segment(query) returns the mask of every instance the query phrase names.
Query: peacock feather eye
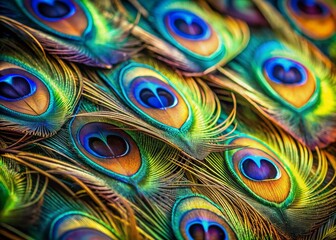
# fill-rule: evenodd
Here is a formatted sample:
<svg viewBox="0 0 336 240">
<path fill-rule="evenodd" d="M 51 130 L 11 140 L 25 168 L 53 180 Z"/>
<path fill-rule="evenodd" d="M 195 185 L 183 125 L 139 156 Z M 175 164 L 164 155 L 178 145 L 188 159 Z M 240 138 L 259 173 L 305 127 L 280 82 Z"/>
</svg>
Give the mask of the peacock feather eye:
<svg viewBox="0 0 336 240">
<path fill-rule="evenodd" d="M 188 232 L 188 237 L 187 239 L 201 240 L 205 239 L 218 240 L 228 240 L 228 237 L 224 228 L 216 223 L 209 222 L 205 221 L 192 221 L 188 227 L 187 226 Z"/>
<path fill-rule="evenodd" d="M 148 65 L 132 62 L 122 68 L 118 75 L 119 81 L 123 95 L 127 102 L 129 102 L 135 111 L 145 115 L 151 121 L 153 121 L 157 124 L 177 128 L 181 128 L 187 120 L 190 114 L 189 107 L 183 97 L 173 85 L 169 79 L 160 72 Z M 175 118 L 178 114 L 179 118 Z"/>
<path fill-rule="evenodd" d="M 264 64 L 264 73 L 266 78 L 278 84 L 299 85 L 306 84 L 308 77 L 308 70 L 300 63 L 290 59 L 286 58 L 275 57 L 267 60 Z"/>
<path fill-rule="evenodd" d="M 308 1 L 304 0 L 289 0 L 285 1 L 282 1 L 278 4 L 283 4 L 284 8 L 286 14 L 295 25 L 307 36 L 314 39 L 319 40 L 327 39 L 333 35 L 334 35 L 336 28 L 336 21 L 334 16 L 330 7 L 322 1 L 318 0 L 312 0 Z"/>
<path fill-rule="evenodd" d="M 232 76 L 237 85 L 233 87 L 224 81 L 217 81 L 216 84 L 233 90 L 258 106 L 257 110 L 273 122 L 288 132 L 299 141 L 303 143 L 313 150 L 316 146 L 324 147 L 335 141 L 335 133 L 334 114 L 336 105 L 334 92 L 335 78 L 333 71 L 333 64 L 316 48 L 312 47 L 312 45 L 298 36 L 290 40 L 285 36 L 278 38 L 275 35 L 266 32 L 253 35 L 246 50 L 230 65 L 234 72 Z M 273 7 L 268 5 L 272 12 Z M 218 79 L 223 80 L 219 75 Z M 262 5 L 262 1 L 257 1 Z M 234 77 L 235 74 L 240 77 Z"/>
<path fill-rule="evenodd" d="M 291 193 L 293 188 L 290 175 L 276 154 L 266 145 L 259 140 L 249 136 L 240 136 L 230 141 L 231 144 L 242 146 L 248 146 L 238 150 L 231 150 L 226 153 L 226 158 L 230 171 L 237 179 L 250 193 L 263 202 L 269 203 L 277 205 L 286 204 L 291 201 L 292 198 Z"/>
<path fill-rule="evenodd" d="M 209 38 L 211 34 L 210 26 L 201 18 L 193 13 L 185 10 L 174 10 L 176 11 L 171 11 L 166 14 L 165 19 L 166 24 L 172 36 L 175 34 L 183 38 L 190 40 L 204 40 Z"/>
<path fill-rule="evenodd" d="M 32 0 L 30 4 L 35 14 L 42 19 L 48 21 L 53 22 L 58 21 L 69 18 L 70 17 L 74 15 L 76 11 L 76 8 L 72 1 L 68 0 Z"/>
<path fill-rule="evenodd" d="M 156 10 L 158 22 L 159 31 L 176 46 L 187 53 L 197 57 L 214 57 L 219 54 L 224 54 L 225 50 L 225 46 L 220 45 L 221 41 L 222 41 L 218 34 L 205 19 L 205 18 L 196 11 L 189 10 L 182 7 L 176 7 L 173 6 L 164 10 L 164 12 L 159 12 L 160 7 Z"/>
<path fill-rule="evenodd" d="M 98 121 L 86 121 L 80 118 L 75 118 L 70 125 L 70 129 L 73 141 L 75 144 L 78 151 L 86 163 L 95 169 L 109 176 L 115 177 L 128 178 L 138 173 L 142 165 L 140 150 L 132 137 L 118 127 L 107 122 L 96 120 Z"/>
<path fill-rule="evenodd" d="M 16 101 L 24 99 L 32 95 L 36 92 L 37 88 L 36 83 L 31 79 L 25 76 L 17 74 L 6 74 L 8 75 L 1 76 L 0 79 L 0 99 L 7 101 Z"/>
<path fill-rule="evenodd" d="M 281 174 L 278 168 L 274 162 L 270 159 L 263 156 L 250 156 L 248 155 L 240 161 L 239 165 L 239 169 L 244 176 L 245 177 L 251 180 L 255 181 L 259 181 L 276 180 L 280 178 Z"/>
<path fill-rule="evenodd" d="M 304 65 L 302 61 L 289 49 L 275 41 L 270 41 L 259 46 L 254 55 L 253 63 L 255 64 L 254 70 L 257 76 L 257 80 L 264 89 L 266 93 L 277 100 L 282 104 L 297 112 L 303 111 L 314 106 L 318 98 L 319 92 L 319 80 L 311 70 L 309 66 Z"/>
<path fill-rule="evenodd" d="M 12 64 L 2 62 L 3 69 L 0 65 L 0 106 L 8 109 L 13 113 L 29 115 L 38 116 L 46 112 L 49 106 L 51 96 L 46 86 L 40 79 L 21 68 Z"/>
<path fill-rule="evenodd" d="M 201 240 L 201 239 L 222 240 L 237 239 L 235 234 L 232 229 L 223 216 L 219 207 L 215 204 L 205 197 L 200 195 L 188 195 L 180 197 L 175 203 L 172 212 L 172 225 L 176 239 L 180 239 Z"/>
<path fill-rule="evenodd" d="M 24 0 L 22 3 L 19 1 L 27 15 L 29 17 L 35 22 L 46 30 L 54 33 L 62 37 L 71 38 L 69 39 L 82 37 L 91 25 L 91 17 L 88 12 L 85 8 L 83 4 L 78 2 L 74 0 Z"/>
<path fill-rule="evenodd" d="M 110 230 L 104 223 L 87 213 L 78 211 L 69 211 L 60 215 L 51 223 L 51 227 L 49 233 L 49 239 L 56 240 L 70 240 L 74 239 L 83 240 L 95 239 L 100 240 L 104 240 L 115 239 L 115 236 L 113 230 Z"/>
<path fill-rule="evenodd" d="M 292 1 L 288 1 L 288 3 L 293 11 L 294 11 L 298 14 L 305 14 L 311 16 L 311 17 L 316 16 L 325 16 L 330 14 L 330 12 L 327 6 L 321 2 L 314 0 L 306 1 L 308 0 L 290 0 Z"/>
<path fill-rule="evenodd" d="M 31 135 L 48 137 L 56 133 L 64 123 L 69 115 L 71 115 L 79 99 L 79 94 L 81 93 L 80 74 L 78 69 L 73 65 L 49 56 L 42 52 L 35 45 L 27 44 L 24 49 L 20 47 L 19 43 L 2 40 L 3 46 L 7 46 L 4 50 L 0 57 L 0 114 L 1 122 L 0 127 L 2 130 L 20 133 L 25 133 Z"/>
<path fill-rule="evenodd" d="M 157 109 L 161 109 L 172 108 L 178 104 L 178 100 L 174 91 L 170 85 L 162 83 L 159 79 L 149 76 L 139 77 L 135 79 L 133 84 L 134 88 L 134 97 L 143 107 Z"/>
<path fill-rule="evenodd" d="M 89 153 L 97 157 L 104 158 L 115 158 L 122 157 L 128 154 L 130 146 L 128 142 L 121 136 L 114 129 L 115 127 L 108 124 L 102 123 L 88 123 L 82 127 L 78 134 L 78 137 L 81 144 Z"/>
<path fill-rule="evenodd" d="M 180 69 L 183 73 L 196 74 L 203 74 L 207 71 L 211 71 L 227 62 L 239 53 L 246 46 L 249 36 L 248 26 L 244 22 L 230 18 L 226 18 L 213 11 L 204 2 L 204 6 L 200 6 L 193 1 L 187 0 L 178 0 L 170 1 L 166 0 L 151 2 L 140 0 L 139 2 L 149 14 L 145 20 L 139 22 L 139 31 L 133 33 L 149 44 L 153 50 L 161 56 L 164 61 Z M 133 19 L 136 15 L 136 11 L 131 7 L 126 7 Z M 170 54 L 170 48 L 177 54 Z M 166 47 L 168 43 L 172 47 Z"/>
<path fill-rule="evenodd" d="M 139 43 L 135 38 L 124 33 L 127 31 L 129 23 L 111 20 L 111 16 L 118 16 L 118 13 L 111 2 L 106 2 L 87 0 L 15 0 L 11 1 L 1 1 L 0 5 L 1 13 L 5 18 L 0 20 L 1 29 L 6 29 L 17 28 L 17 31 L 28 34 L 28 38 L 37 40 L 39 47 L 43 47 L 46 52 L 71 62 L 75 62 L 91 66 L 110 69 L 113 65 L 129 59 L 133 54 L 139 50 Z"/>
<path fill-rule="evenodd" d="M 131 113 L 135 120 L 130 120 L 126 119 L 130 124 L 138 129 L 138 119 L 144 123 L 145 127 L 138 130 L 142 132 L 149 133 L 145 130 L 147 127 L 151 134 L 164 141 L 174 145 L 177 149 L 181 149 L 187 154 L 200 158 L 202 158 L 210 152 L 214 148 L 218 147 L 216 143 L 220 144 L 224 144 L 221 135 L 223 129 L 227 128 L 226 124 L 216 125 L 220 114 L 219 101 L 217 97 L 203 81 L 199 78 L 184 77 L 161 63 L 150 58 L 139 57 L 120 65 L 117 69 L 107 72 L 99 72 L 100 76 L 110 89 L 111 93 L 115 94 L 120 98 L 115 100 L 111 98 L 111 102 L 115 103 L 120 101 L 127 106 L 127 110 Z M 111 120 L 115 117 L 111 115 Z"/>
<path fill-rule="evenodd" d="M 94 229 L 86 228 L 81 228 L 79 229 L 71 230 L 67 232 L 60 236 L 59 240 L 71 240 L 75 239 L 82 240 L 94 239 L 101 240 L 110 240 L 111 238 L 105 234 Z"/>
</svg>

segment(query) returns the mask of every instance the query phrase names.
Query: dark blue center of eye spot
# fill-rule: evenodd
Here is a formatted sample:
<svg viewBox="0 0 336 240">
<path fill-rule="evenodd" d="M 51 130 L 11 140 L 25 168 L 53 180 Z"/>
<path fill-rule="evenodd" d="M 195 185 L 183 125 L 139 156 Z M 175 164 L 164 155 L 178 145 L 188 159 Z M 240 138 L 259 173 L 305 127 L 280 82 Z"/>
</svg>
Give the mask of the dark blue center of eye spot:
<svg viewBox="0 0 336 240">
<path fill-rule="evenodd" d="M 189 233 L 193 240 L 194 239 L 205 239 L 205 231 L 203 225 L 199 223 L 194 223 L 196 224 L 192 224 L 189 228 Z"/>
<path fill-rule="evenodd" d="M 225 230 L 224 232 L 222 228 L 223 227 L 216 225 L 210 225 L 208 228 L 208 239 L 217 240 L 225 240 L 226 238 Z"/>
<path fill-rule="evenodd" d="M 140 91 L 140 98 L 142 102 L 149 106 L 153 108 L 161 109 L 171 107 L 174 103 L 174 98 L 172 94 L 166 90 L 161 88 L 157 88 L 155 93 L 151 90 L 153 89 L 145 88 Z"/>
<path fill-rule="evenodd" d="M 32 3 L 32 8 L 37 15 L 39 17 L 44 20 L 48 21 L 53 22 L 59 21 L 70 17 L 74 15 L 76 11 L 76 7 L 75 6 L 71 0 L 32 0 L 31 5 Z"/>
<path fill-rule="evenodd" d="M 116 158 L 124 156 L 128 154 L 130 150 L 129 143 L 123 138 L 111 132 L 107 131 L 102 131 L 98 132 L 90 133 L 85 136 L 79 138 L 82 145 L 89 153 L 97 157 L 102 158 Z"/>
<path fill-rule="evenodd" d="M 59 240 L 75 240 L 73 239 L 80 240 L 110 240 L 111 238 L 102 232 L 99 231 L 95 229 L 85 228 L 79 228 L 71 230 L 70 230 L 66 232 L 60 236 Z"/>
<path fill-rule="evenodd" d="M 269 77 L 269 79 L 276 83 L 283 84 L 291 85 L 292 84 L 299 85 L 304 84 L 307 80 L 307 74 L 305 68 L 299 63 L 289 59 L 285 58 L 271 58 L 264 63 L 264 68 L 266 72 Z"/>
<path fill-rule="evenodd" d="M 324 16 L 329 14 L 330 12 L 329 8 L 325 5 L 322 3 L 315 0 L 292 0 L 291 2 L 291 6 L 294 11 L 298 13 L 302 13 L 313 16 Z"/>
<path fill-rule="evenodd" d="M 160 84 L 153 82 L 147 81 L 145 81 L 135 86 L 134 95 L 137 101 L 143 106 L 147 108 L 164 109 L 170 108 L 174 107 L 177 103 L 178 101 L 176 96 L 175 95 L 164 83 Z M 150 77 L 146 78 L 143 79 L 150 80 Z"/>
<path fill-rule="evenodd" d="M 25 76 L 20 75 L 16 74 L 8 74 L 10 75 L 1 76 L 0 79 L 0 98 L 1 100 L 10 101 L 16 101 L 24 99 L 32 95 L 36 92 L 37 88 L 36 83 L 32 80 Z"/>
<path fill-rule="evenodd" d="M 280 178 L 280 173 L 277 166 L 270 160 L 264 157 L 256 156 L 251 156 L 243 159 L 240 163 L 240 170 L 243 174 L 246 177 L 254 181 L 275 180 Z"/>
<path fill-rule="evenodd" d="M 171 11 L 167 13 L 165 18 L 168 20 L 168 24 L 170 29 L 176 34 L 181 37 L 191 40 L 204 40 L 209 38 L 211 34 L 211 33 L 210 29 L 208 25 L 204 20 L 193 13 L 185 10 L 174 10 L 176 11 Z"/>
<path fill-rule="evenodd" d="M 221 240 L 227 240 L 228 238 L 225 229 L 221 226 L 217 224 L 206 222 L 208 221 L 197 221 L 197 222 L 189 224 L 187 231 L 187 233 L 189 237 L 188 239 L 198 240 L 202 239 Z"/>
</svg>

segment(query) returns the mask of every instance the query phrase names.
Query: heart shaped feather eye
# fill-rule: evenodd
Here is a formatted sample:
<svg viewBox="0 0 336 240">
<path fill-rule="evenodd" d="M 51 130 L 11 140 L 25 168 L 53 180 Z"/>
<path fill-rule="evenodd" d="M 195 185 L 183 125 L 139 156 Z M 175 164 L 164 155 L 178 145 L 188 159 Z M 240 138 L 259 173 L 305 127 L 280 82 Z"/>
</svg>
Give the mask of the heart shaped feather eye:
<svg viewBox="0 0 336 240">
<path fill-rule="evenodd" d="M 43 82 L 33 75 L 22 69 L 16 67 L 14 68 L 6 68 L 10 66 L 13 67 L 15 66 L 7 63 L 6 63 L 4 68 L 1 70 L 0 68 L 0 105 L 6 108 L 19 114 L 23 114 L 37 116 L 42 114 L 46 111 L 49 106 L 50 94 L 46 86 Z"/>
<path fill-rule="evenodd" d="M 75 5 L 70 1 L 68 0 L 34 0 L 36 1 L 31 1 L 31 5 L 36 15 L 42 19 L 50 22 L 59 21 L 70 17 L 74 15 L 76 11 Z"/>
<path fill-rule="evenodd" d="M 163 13 L 158 14 L 158 20 L 162 19 L 158 26 L 160 31 L 175 45 L 182 50 L 189 54 L 193 56 L 204 57 L 216 57 L 219 53 L 223 54 L 225 46 L 220 46 L 221 40 L 218 35 L 210 25 L 206 21 L 203 17 L 194 12 L 187 9 L 179 8 L 172 8 L 172 9 Z"/>
<path fill-rule="evenodd" d="M 233 231 L 231 227 L 227 222 L 223 216 L 219 207 L 212 202 L 207 198 L 200 195 L 188 195 L 181 197 L 175 202 L 172 213 L 172 225 L 176 239 L 185 239 L 202 240 L 200 239 L 223 240 L 236 239 L 236 235 Z"/>
<path fill-rule="evenodd" d="M 53 33 L 66 37 L 68 35 L 69 38 L 76 37 L 81 37 L 85 32 L 90 25 L 91 24 L 88 17 L 88 11 L 84 8 L 83 4 L 79 4 L 74 0 L 26 0 L 22 2 L 25 8 L 28 16 L 34 21 L 49 31 L 51 29 Z"/>
<path fill-rule="evenodd" d="M 285 1 L 279 1 L 279 4 L 282 4 L 286 15 L 296 26 L 299 30 L 309 37 L 317 40 L 321 40 L 326 39 L 330 37 L 335 34 L 336 26 L 335 16 L 333 14 L 330 7 L 322 1 L 318 0 L 304 1 L 306 0 L 287 0 Z"/>
<path fill-rule="evenodd" d="M 310 101 L 313 97 L 316 90 L 316 81 L 314 77 L 308 69 L 300 63 L 288 58 L 280 57 L 275 57 L 265 61 L 263 67 L 263 72 L 264 78 L 273 91 L 271 92 L 281 97 L 279 98 L 288 102 L 287 103 L 295 107 L 296 108 L 300 108 L 308 105 L 313 101 Z"/>
<path fill-rule="evenodd" d="M 309 66 L 304 65 L 303 63 L 294 52 L 278 42 L 274 41 L 270 41 L 259 46 L 255 52 L 253 59 L 254 68 L 253 68 L 257 76 L 257 79 L 261 86 L 265 91 L 265 93 L 276 99 L 280 103 L 293 110 L 299 112 L 314 106 L 317 100 L 319 92 L 319 80 Z"/>
<path fill-rule="evenodd" d="M 39 52 L 37 48 L 33 50 L 27 45 L 24 50 L 14 43 L 3 41 L 4 46 L 7 46 L 0 58 L 0 116 L 1 122 L 0 126 L 1 130 L 21 133 L 25 133 L 38 136 L 50 136 L 56 133 L 64 123 L 66 119 L 73 111 L 79 98 L 80 91 L 79 78 L 77 68 L 70 64 L 66 64 L 61 60 L 56 60 Z M 63 71 L 58 71 L 62 65 Z"/>
<path fill-rule="evenodd" d="M 164 17 L 164 22 L 168 31 L 169 35 L 180 45 L 189 51 L 204 56 L 208 56 L 213 54 L 219 47 L 219 39 L 217 35 L 208 23 L 202 18 L 191 12 L 187 10 L 178 9 L 176 10 L 172 10 L 166 13 Z"/>
<path fill-rule="evenodd" d="M 208 24 L 204 20 L 193 13 L 183 10 L 172 11 L 167 13 L 165 18 L 168 26 L 172 33 L 176 34 L 181 37 L 186 39 L 195 40 L 202 40 L 210 38 L 210 30 Z"/>
<path fill-rule="evenodd" d="M 218 225 L 215 223 L 207 223 L 201 221 L 199 222 L 195 222 L 191 223 L 188 227 L 188 239 L 201 240 L 205 239 L 218 240 L 228 240 L 228 237 L 225 230 L 222 226 Z"/>
<path fill-rule="evenodd" d="M 177 96 L 176 98 L 175 93 L 171 88 L 171 87 L 160 82 L 157 78 L 148 76 L 149 77 L 139 77 L 134 79 L 135 83 L 134 94 L 135 99 L 144 107 L 156 109 L 162 109 L 162 110 L 176 106 L 178 103 Z"/>
<path fill-rule="evenodd" d="M 148 22 L 140 21 L 139 26 L 139 32 L 134 33 L 150 45 L 152 50 L 161 55 L 161 59 L 178 68 L 185 73 L 198 75 L 215 70 L 216 67 L 223 65 L 239 53 L 246 45 L 249 38 L 249 31 L 246 23 L 232 18 L 226 18 L 212 10 L 206 3 L 199 5 L 193 1 L 185 0 L 172 1 L 165 0 L 152 3 L 145 1 L 139 1 L 148 14 L 147 18 Z M 131 15 L 135 16 L 135 10 L 130 8 Z M 170 48 L 176 53 L 172 54 Z M 168 43 L 172 47 L 166 47 Z"/>
<path fill-rule="evenodd" d="M 291 194 L 293 185 L 292 187 L 291 177 L 278 158 L 276 154 L 258 140 L 247 136 L 245 137 L 239 137 L 231 141 L 232 144 L 242 146 L 249 146 L 238 150 L 231 150 L 226 153 L 226 158 L 231 172 L 251 194 L 255 196 L 260 200 L 264 202 L 276 204 L 281 204 L 290 202 L 292 198 Z"/>
<path fill-rule="evenodd" d="M 93 229 L 87 228 L 81 228 L 77 229 L 71 230 L 67 232 L 60 236 L 59 240 L 71 240 L 75 239 L 82 240 L 92 239 L 103 240 L 110 240 L 111 238 L 105 234 L 99 231 Z"/>
<path fill-rule="evenodd" d="M 247 178 L 254 181 L 258 181 L 275 180 L 280 178 L 280 172 L 276 165 L 270 160 L 268 158 L 260 156 L 248 156 L 244 158 L 240 161 L 240 163 L 239 168 L 243 175 Z"/>
<path fill-rule="evenodd" d="M 22 76 L 18 74 L 10 74 L 0 77 L 0 99 L 8 101 L 15 101 L 20 100 L 26 98 L 30 96 L 36 92 L 36 83 L 30 79 L 24 76 Z"/>
<path fill-rule="evenodd" d="M 88 122 L 81 118 L 75 118 L 70 126 L 73 141 L 79 154 L 83 156 L 83 160 L 89 165 L 95 169 L 107 175 L 111 175 L 113 177 L 118 177 L 127 178 L 132 176 L 139 172 L 142 162 L 139 148 L 132 138 L 125 132 L 121 130 L 116 126 L 106 122 L 92 121 Z"/>
<path fill-rule="evenodd" d="M 301 64 L 297 62 L 287 58 L 283 58 L 277 57 L 276 58 L 272 58 L 268 60 L 264 63 L 264 71 L 267 78 L 272 81 L 279 84 L 297 85 L 301 85 L 306 83 L 307 79 L 307 69 Z"/>
<path fill-rule="evenodd" d="M 129 143 L 125 140 L 122 135 L 117 133 L 120 131 L 115 131 L 114 126 L 109 126 L 108 124 L 100 123 L 89 123 L 84 125 L 79 132 L 78 137 L 82 146 L 91 154 L 97 157 L 104 158 L 117 158 L 122 157 L 128 154 L 130 149 Z"/>
<path fill-rule="evenodd" d="M 147 65 L 133 62 L 123 67 L 119 75 L 119 80 L 123 95 L 133 108 L 135 111 L 145 115 L 150 120 L 165 126 L 170 126 L 178 129 L 182 127 L 189 117 L 190 111 L 186 102 L 180 93 L 175 89 L 173 84 L 164 75 Z"/>
</svg>

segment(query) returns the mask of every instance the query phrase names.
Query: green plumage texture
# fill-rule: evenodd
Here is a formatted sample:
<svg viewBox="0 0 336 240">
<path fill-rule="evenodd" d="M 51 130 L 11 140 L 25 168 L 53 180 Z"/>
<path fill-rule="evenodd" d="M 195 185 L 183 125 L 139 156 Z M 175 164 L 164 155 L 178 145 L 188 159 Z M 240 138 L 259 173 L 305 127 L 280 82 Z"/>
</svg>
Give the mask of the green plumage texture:
<svg viewBox="0 0 336 240">
<path fill-rule="evenodd" d="M 322 0 L 247 0 L 230 1 L 196 0 L 102 0 L 0 0 L 0 158 L 0 239 L 32 239 L 70 240 L 76 239 L 123 240 L 165 239 L 188 240 L 327 240 L 336 238 L 336 84 L 335 48 L 336 14 L 334 1 Z"/>
</svg>

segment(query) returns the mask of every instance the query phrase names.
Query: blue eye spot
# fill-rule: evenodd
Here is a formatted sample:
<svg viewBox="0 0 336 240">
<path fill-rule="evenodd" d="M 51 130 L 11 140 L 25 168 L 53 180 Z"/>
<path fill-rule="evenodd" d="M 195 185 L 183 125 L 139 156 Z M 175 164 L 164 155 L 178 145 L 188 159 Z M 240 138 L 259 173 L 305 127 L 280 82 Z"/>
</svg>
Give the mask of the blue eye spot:
<svg viewBox="0 0 336 240">
<path fill-rule="evenodd" d="M 300 12 L 308 15 L 315 16 L 322 16 L 329 15 L 330 13 L 330 11 L 328 7 L 322 3 L 315 0 L 292 0 L 290 4 L 291 7 L 295 12 L 300 13 Z"/>
<path fill-rule="evenodd" d="M 275 180 L 280 178 L 280 172 L 277 166 L 270 160 L 264 157 L 256 156 L 252 156 L 244 158 L 240 162 L 240 170 L 243 174 L 246 177 L 251 180 L 256 181 Z"/>
<path fill-rule="evenodd" d="M 86 228 L 78 228 L 76 229 L 70 230 L 61 235 L 62 236 L 58 239 L 61 240 L 71 240 L 75 239 L 80 240 L 87 240 L 94 239 L 104 240 L 108 240 L 112 239 L 105 234 L 104 233 L 94 229 Z"/>
<path fill-rule="evenodd" d="M 76 8 L 72 1 L 68 0 L 33 0 L 31 4 L 32 4 L 32 8 L 36 14 L 36 15 L 42 19 L 50 22 L 54 22 L 62 20 L 70 17 L 74 15 L 76 11 Z"/>
<path fill-rule="evenodd" d="M 198 223 L 194 223 L 196 224 L 192 224 L 189 228 L 189 233 L 193 240 L 194 239 L 205 239 L 205 232 L 202 224 Z"/>
<path fill-rule="evenodd" d="M 145 81 L 137 85 L 134 90 L 134 95 L 137 101 L 143 106 L 147 108 L 163 109 L 175 107 L 178 101 L 177 98 L 174 94 L 169 88 L 168 85 L 163 84 L 165 83 L 160 84 L 155 82 L 150 82 L 151 77 L 141 77 L 145 79 Z"/>
<path fill-rule="evenodd" d="M 87 124 L 82 127 L 78 134 L 79 141 L 86 151 L 92 155 L 99 158 L 115 158 L 122 157 L 128 154 L 130 150 L 129 143 L 122 137 L 110 130 L 103 128 L 110 125 L 106 125 L 98 123 L 90 123 L 92 124 Z"/>
<path fill-rule="evenodd" d="M 92 135 L 94 136 L 87 136 L 87 140 L 85 144 L 84 145 L 89 152 L 93 155 L 98 156 L 96 157 L 111 158 L 115 158 L 120 157 L 126 155 L 129 151 L 129 146 L 127 142 L 122 138 L 118 136 L 114 135 L 108 135 L 104 137 L 99 137 Z"/>
<path fill-rule="evenodd" d="M 269 79 L 276 83 L 283 84 L 289 84 L 289 85 L 293 84 L 299 85 L 304 84 L 307 80 L 307 74 L 305 68 L 299 63 L 289 59 L 285 58 L 271 58 L 264 63 L 264 69 L 269 77 Z"/>
<path fill-rule="evenodd" d="M 11 74 L 0 77 L 0 99 L 7 101 L 16 101 L 24 99 L 32 95 L 36 92 L 37 88 L 36 83 L 32 80 L 24 76 L 16 74 Z"/>
<path fill-rule="evenodd" d="M 204 20 L 193 13 L 188 11 L 182 10 L 175 10 L 177 11 L 172 11 L 168 12 L 165 18 L 167 21 L 169 28 L 176 34 L 181 37 L 191 40 L 204 40 L 209 38 L 211 34 L 211 33 L 210 29 L 208 25 Z"/>
<path fill-rule="evenodd" d="M 188 233 L 189 237 L 188 239 L 202 239 L 223 240 L 227 240 L 228 238 L 225 229 L 221 226 L 215 223 L 211 223 L 207 221 L 196 221 L 188 225 Z"/>
</svg>

